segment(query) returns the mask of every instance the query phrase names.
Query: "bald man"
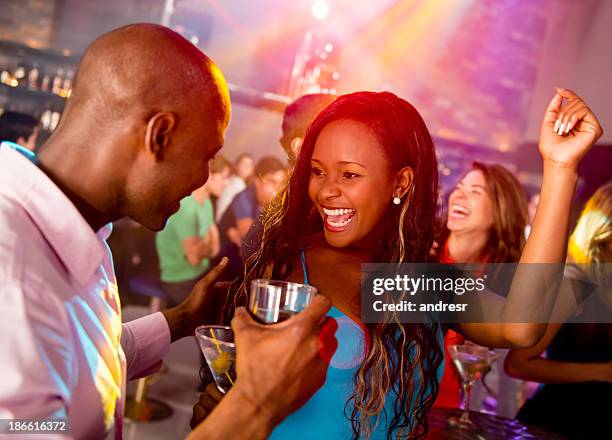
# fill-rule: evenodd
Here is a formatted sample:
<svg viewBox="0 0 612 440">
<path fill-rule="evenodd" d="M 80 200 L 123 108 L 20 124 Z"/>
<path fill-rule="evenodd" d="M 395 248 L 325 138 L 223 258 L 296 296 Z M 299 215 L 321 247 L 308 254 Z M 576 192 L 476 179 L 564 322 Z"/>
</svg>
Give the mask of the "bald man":
<svg viewBox="0 0 612 440">
<path fill-rule="evenodd" d="M 192 44 L 167 28 L 150 24 L 138 24 L 117 29 L 97 39 L 83 55 L 71 95 L 57 129 L 35 157 L 11 148 L 0 148 L 0 375 L 0 419 L 40 420 L 66 417 L 70 422 L 70 437 L 80 439 L 103 439 L 112 428 L 120 439 L 126 380 L 147 375 L 158 367 L 171 342 L 193 333 L 196 326 L 206 321 L 213 301 L 209 288 L 224 266 L 224 262 L 198 283 L 182 305 L 121 325 L 121 310 L 111 256 L 106 244 L 111 222 L 126 215 L 152 230 L 162 230 L 168 217 L 179 209 L 181 199 L 204 184 L 208 177 L 208 162 L 222 146 L 230 115 L 229 92 L 219 68 Z M 235 438 L 237 423 L 252 438 L 265 438 L 273 426 L 323 384 L 326 366 L 319 356 L 317 337 L 330 302 L 319 298 L 306 313 L 278 326 L 267 327 L 256 324 L 241 310 L 234 320 L 238 354 L 237 369 L 239 378 L 222 405 L 192 434 L 208 438 Z M 275 371 L 274 366 L 290 363 L 294 368 Z"/>
</svg>

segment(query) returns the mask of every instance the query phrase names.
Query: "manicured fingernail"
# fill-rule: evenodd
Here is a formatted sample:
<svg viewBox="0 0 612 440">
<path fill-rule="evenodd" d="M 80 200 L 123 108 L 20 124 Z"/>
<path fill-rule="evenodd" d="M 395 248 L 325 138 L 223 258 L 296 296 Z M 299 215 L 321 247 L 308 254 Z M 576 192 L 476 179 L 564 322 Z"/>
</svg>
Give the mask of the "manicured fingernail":
<svg viewBox="0 0 612 440">
<path fill-rule="evenodd" d="M 558 134 L 562 136 L 565 129 L 565 125 L 566 124 L 562 123 L 561 122 L 560 127 Z"/>
<path fill-rule="evenodd" d="M 568 134 L 570 132 L 571 126 L 572 125 L 571 122 L 568 122 L 566 128 L 565 133 Z"/>
<path fill-rule="evenodd" d="M 560 120 L 558 118 L 557 121 L 555 123 L 553 131 L 554 132 L 556 133 L 560 124 Z"/>
</svg>

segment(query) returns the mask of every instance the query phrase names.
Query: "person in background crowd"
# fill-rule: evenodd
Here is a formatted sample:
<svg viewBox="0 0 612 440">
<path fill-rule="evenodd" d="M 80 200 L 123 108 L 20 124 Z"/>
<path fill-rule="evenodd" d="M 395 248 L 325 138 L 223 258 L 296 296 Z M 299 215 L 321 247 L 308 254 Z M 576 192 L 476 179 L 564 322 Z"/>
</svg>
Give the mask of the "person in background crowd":
<svg viewBox="0 0 612 440">
<path fill-rule="evenodd" d="M 284 110 L 282 124 L 282 134 L 279 141 L 287 155 L 289 162 L 289 166 L 293 167 L 298 153 L 306 133 L 307 129 L 319 112 L 332 103 L 336 96 L 328 94 L 309 94 L 301 96 L 288 105 Z"/>
<path fill-rule="evenodd" d="M 241 279 L 232 286 L 236 297 L 228 306 L 245 303 L 252 279 L 267 278 L 311 284 L 332 300 L 331 316 L 341 322 L 338 350 L 332 359 L 326 383 L 304 407 L 289 417 L 273 431 L 271 439 L 358 438 L 383 439 L 398 437 L 421 438 L 427 433 L 426 415 L 436 398 L 443 365 L 443 327 L 432 315 L 427 322 L 399 322 L 397 315 L 372 323 L 363 323 L 361 313 L 362 263 L 415 263 L 428 261 L 433 242 L 438 183 L 436 154 L 429 131 L 416 109 L 406 101 L 389 92 L 358 92 L 339 97 L 318 115 L 308 130 L 286 188 L 264 213 L 262 241 L 247 262 Z M 531 236 L 520 257 L 520 263 L 546 262 L 559 264 L 564 261 L 566 239 L 559 236 L 558 228 L 567 228 L 578 163 L 602 133 L 597 119 L 580 98 L 569 90 L 558 89 L 545 112 L 538 147 L 543 160 L 542 199 Z M 525 347 L 535 345 L 546 328 L 540 322 L 518 322 L 495 319 L 484 323 L 460 322 L 455 326 L 465 337 L 481 345 L 495 347 Z M 496 318 L 510 317 L 506 312 L 522 308 L 538 311 L 542 302 L 548 300 L 541 281 L 529 279 L 512 286 L 505 301 L 490 292 L 464 297 L 464 301 Z M 195 407 L 202 416 L 206 414 L 206 405 L 212 401 L 204 395 Z"/>
<path fill-rule="evenodd" d="M 439 263 L 517 263 L 525 244 L 524 229 L 528 220 L 528 212 L 525 194 L 520 184 L 513 174 L 501 165 L 491 165 L 475 162 L 470 170 L 456 185 L 449 197 L 446 220 L 438 235 L 437 255 Z M 445 336 L 445 370 L 440 386 L 440 392 L 434 406 L 459 408 L 461 379 L 448 352 L 448 346 L 452 344 L 462 344 L 465 338 L 450 329 Z M 514 417 L 517 408 L 512 398 L 517 394 L 517 384 L 501 379 L 500 384 L 503 389 L 499 392 L 497 413 L 506 417 Z M 473 397 L 477 396 L 479 390 L 474 390 Z"/>
<path fill-rule="evenodd" d="M 285 165 L 275 157 L 270 156 L 260 159 L 255 168 L 255 175 L 251 184 L 235 197 L 219 223 L 219 230 L 221 238 L 221 257 L 229 257 L 228 267 L 221 276 L 226 280 L 232 280 L 241 273 L 242 261 L 240 250 L 243 244 L 243 240 L 246 236 L 254 222 L 260 215 L 262 211 L 272 200 L 281 187 L 286 177 L 287 169 Z"/>
<path fill-rule="evenodd" d="M 533 348 L 511 350 L 505 362 L 505 369 L 510 376 L 543 384 L 518 412 L 517 419 L 523 422 L 536 425 L 570 438 L 607 439 L 612 437 L 612 425 L 609 420 L 612 394 L 612 325 L 608 323 L 574 323 L 552 322 L 548 326 L 543 338 Z M 609 296 L 612 289 L 609 279 L 597 279 L 599 274 L 610 274 L 609 266 L 612 261 L 612 180 L 595 192 L 586 204 L 571 235 L 568 250 L 569 271 L 582 274 L 587 271 L 587 279 L 591 279 L 595 285 L 603 286 Z M 578 316 L 594 311 L 608 318 L 612 313 L 610 296 L 603 298 L 594 297 L 577 312 Z M 546 351 L 546 357 L 541 356 Z"/>
<path fill-rule="evenodd" d="M 153 230 L 161 230 L 170 216 L 179 209 L 181 200 L 207 181 L 209 160 L 221 149 L 230 116 L 229 92 L 221 71 L 203 52 L 173 30 L 154 24 L 131 24 L 97 38 L 83 53 L 70 98 L 57 128 L 35 158 L 16 148 L 0 148 L 0 328 L 0 419 L 40 420 L 70 418 L 70 439 L 104 440 L 112 429 L 117 439 L 122 437 L 126 381 L 154 373 L 172 342 L 194 334 L 194 329 L 209 319 L 213 302 L 212 285 L 226 264 L 225 259 L 200 281 L 182 304 L 122 325 L 120 304 L 110 251 L 106 243 L 113 221 L 126 216 Z M 306 311 L 277 326 L 261 326 L 240 308 L 232 322 L 239 355 L 236 365 L 239 377 L 219 407 L 193 432 L 194 438 L 266 438 L 276 424 L 301 405 L 322 385 L 328 366 L 319 353 L 320 345 L 334 347 L 333 330 L 322 332 L 330 302 L 319 295 Z M 276 365 L 292 365 L 290 369 L 276 369 Z"/>
<path fill-rule="evenodd" d="M 244 190 L 251 181 L 254 170 L 254 159 L 249 153 L 242 153 L 237 157 L 235 164 L 235 174 L 230 177 L 226 187 L 218 198 L 216 203 L 215 218 L 217 223 L 218 223 L 236 195 Z"/>
<path fill-rule="evenodd" d="M 211 196 L 219 196 L 227 185 L 230 169 L 230 163 L 220 155 L 209 162 L 210 177 L 207 182 L 187 197 L 181 200 L 179 211 L 169 218 L 163 230 L 156 234 L 156 246 L 160 264 L 161 278 L 164 290 L 168 297 L 168 306 L 175 306 L 184 300 L 198 281 L 211 267 L 210 260 L 218 255 L 220 250 L 219 232 L 215 223 Z"/>
<path fill-rule="evenodd" d="M 40 127 L 38 120 L 32 116 L 27 114 L 16 112 L 8 111 L 0 114 L 0 141 L 6 141 L 15 143 L 33 152 L 36 147 L 36 142 Z"/>
</svg>

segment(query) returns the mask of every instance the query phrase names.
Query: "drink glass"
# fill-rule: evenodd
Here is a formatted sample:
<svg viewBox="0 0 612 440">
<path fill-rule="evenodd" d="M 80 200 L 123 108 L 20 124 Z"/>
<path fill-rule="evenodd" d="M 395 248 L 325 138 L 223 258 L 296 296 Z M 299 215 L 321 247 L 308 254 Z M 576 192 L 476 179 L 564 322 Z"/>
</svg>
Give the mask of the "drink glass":
<svg viewBox="0 0 612 440">
<path fill-rule="evenodd" d="M 234 342 L 234 336 L 230 327 L 224 326 L 206 325 L 196 328 L 195 335 L 205 359 L 212 374 L 218 389 L 223 393 L 227 392 L 235 382 L 236 378 L 235 368 L 236 350 Z"/>
<path fill-rule="evenodd" d="M 493 361 L 499 357 L 499 354 L 487 348 L 472 344 L 465 344 L 461 345 L 449 345 L 449 351 L 453 361 L 461 377 L 462 383 L 462 407 L 463 411 L 460 418 L 452 418 L 450 421 L 451 426 L 469 430 L 473 430 L 477 428 L 476 424 L 469 419 L 469 412 L 470 394 L 474 383 L 490 370 Z"/>
<path fill-rule="evenodd" d="M 281 322 L 302 311 L 308 306 L 317 293 L 317 289 L 312 286 L 296 283 L 283 281 L 260 279 L 251 281 L 251 285 L 248 309 L 255 320 L 264 324 L 271 324 Z"/>
</svg>

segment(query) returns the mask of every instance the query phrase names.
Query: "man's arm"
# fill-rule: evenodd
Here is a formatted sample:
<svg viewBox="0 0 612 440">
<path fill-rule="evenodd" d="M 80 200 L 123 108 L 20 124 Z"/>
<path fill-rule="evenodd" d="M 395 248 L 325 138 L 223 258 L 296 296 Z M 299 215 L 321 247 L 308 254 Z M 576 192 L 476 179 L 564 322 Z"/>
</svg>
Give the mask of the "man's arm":
<svg viewBox="0 0 612 440">
<path fill-rule="evenodd" d="M 208 418 L 199 425 L 186 439 L 191 440 L 201 439 L 212 440 L 225 440 L 229 438 L 242 438 L 256 440 L 262 440 L 267 438 L 274 428 L 273 420 L 271 416 L 245 397 L 240 387 L 239 379 L 235 385 L 224 397 Z"/>
<path fill-rule="evenodd" d="M 128 380 L 144 377 L 157 371 L 161 365 L 161 361 L 170 348 L 170 343 L 171 337 L 168 325 L 162 314 L 158 312 L 140 318 L 122 325 L 121 340 L 121 345 L 126 357 L 126 367 Z"/>
</svg>

